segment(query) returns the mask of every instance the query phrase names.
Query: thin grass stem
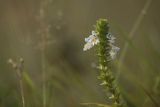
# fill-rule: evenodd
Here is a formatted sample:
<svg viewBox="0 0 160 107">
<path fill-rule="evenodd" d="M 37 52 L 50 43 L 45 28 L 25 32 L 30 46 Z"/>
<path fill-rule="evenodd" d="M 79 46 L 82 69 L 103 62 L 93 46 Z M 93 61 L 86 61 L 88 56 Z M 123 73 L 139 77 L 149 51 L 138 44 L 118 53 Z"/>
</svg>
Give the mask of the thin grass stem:
<svg viewBox="0 0 160 107">
<path fill-rule="evenodd" d="M 25 107 L 25 100 L 24 93 L 23 80 L 24 67 L 23 63 L 24 65 L 24 61 L 22 57 L 21 59 L 20 57 L 19 62 L 16 62 L 11 59 L 8 60 L 8 63 L 12 65 L 12 67 L 15 71 L 17 75 L 19 83 L 20 91 L 21 99 L 22 103 L 22 107 Z"/>
<path fill-rule="evenodd" d="M 149 7 L 150 7 L 153 0 L 146 0 L 146 2 L 143 8 L 135 21 L 135 23 L 134 23 L 132 28 L 128 36 L 130 40 L 131 39 L 134 37 L 134 36 L 136 32 L 140 26 L 143 20 L 149 9 Z M 125 41 L 124 48 L 122 48 L 120 59 L 119 58 L 118 70 L 116 78 L 116 80 L 118 80 L 121 73 L 121 69 L 120 71 L 123 61 L 124 63 L 124 59 L 128 49 L 129 45 L 129 44 L 130 43 L 126 42 Z"/>
<path fill-rule="evenodd" d="M 20 88 L 21 94 L 22 103 L 22 107 L 25 107 L 25 103 L 24 92 L 23 82 L 22 77 L 19 81 Z"/>
<path fill-rule="evenodd" d="M 45 43 L 46 45 L 44 37 L 42 34 L 42 44 L 41 57 L 42 73 L 42 81 L 43 79 L 42 88 L 43 102 L 43 107 L 46 107 L 46 69 L 45 56 Z"/>
</svg>

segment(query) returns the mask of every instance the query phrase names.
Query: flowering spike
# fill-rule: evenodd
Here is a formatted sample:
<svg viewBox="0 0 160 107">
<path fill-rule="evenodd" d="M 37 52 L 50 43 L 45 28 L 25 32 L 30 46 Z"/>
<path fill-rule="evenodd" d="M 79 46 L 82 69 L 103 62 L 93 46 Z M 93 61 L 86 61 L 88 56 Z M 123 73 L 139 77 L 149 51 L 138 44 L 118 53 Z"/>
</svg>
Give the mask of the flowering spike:
<svg viewBox="0 0 160 107">
<path fill-rule="evenodd" d="M 83 49 L 85 51 L 91 48 L 95 45 L 98 45 L 98 52 L 97 54 L 99 58 L 99 64 L 98 69 L 100 70 L 100 74 L 97 78 L 101 80 L 101 84 L 100 85 L 104 86 L 107 90 L 107 94 L 109 93 L 112 95 L 108 97 L 108 100 L 112 100 L 113 103 L 111 104 L 114 105 L 116 107 L 122 107 L 121 100 L 119 94 L 119 92 L 116 85 L 114 81 L 115 80 L 113 75 L 112 75 L 110 63 L 112 60 L 116 58 L 117 52 L 121 49 L 113 45 L 115 43 L 115 39 L 116 39 L 113 35 L 109 33 L 109 25 L 107 20 L 105 19 L 100 19 L 99 21 L 98 19 L 96 26 L 96 30 L 91 32 L 93 33 L 87 38 L 85 38 L 85 41 L 86 43 Z"/>
<path fill-rule="evenodd" d="M 101 19 L 97 21 L 96 28 L 96 32 L 98 32 L 98 34 L 97 36 L 99 40 L 98 49 L 99 61 L 99 65 L 102 66 L 100 70 L 100 74 L 99 78 L 102 82 L 101 85 L 102 85 L 106 88 L 108 93 L 111 93 L 112 98 L 113 96 L 117 96 L 112 99 L 111 97 L 107 98 L 113 101 L 113 105 L 116 107 L 120 107 L 122 106 L 120 97 L 119 96 L 119 90 L 118 92 L 117 87 L 114 81 L 115 80 L 113 75 L 112 74 L 111 70 L 110 65 L 109 65 L 112 60 L 115 59 L 116 55 L 120 48 L 117 47 L 112 44 L 114 43 L 116 38 L 110 33 L 109 32 L 109 26 L 108 21 L 104 19 Z M 103 68 L 108 68 L 106 69 Z M 107 74 L 105 75 L 102 74 Z"/>
</svg>

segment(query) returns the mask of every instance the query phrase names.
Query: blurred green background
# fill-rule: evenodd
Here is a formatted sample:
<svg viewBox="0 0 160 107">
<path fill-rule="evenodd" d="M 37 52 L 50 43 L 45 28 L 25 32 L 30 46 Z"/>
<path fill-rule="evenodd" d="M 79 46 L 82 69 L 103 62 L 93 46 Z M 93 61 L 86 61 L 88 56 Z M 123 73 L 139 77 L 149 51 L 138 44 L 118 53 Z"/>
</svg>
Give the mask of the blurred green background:
<svg viewBox="0 0 160 107">
<path fill-rule="evenodd" d="M 93 26 L 98 18 L 107 18 L 110 24 L 110 30 L 116 38 L 116 45 L 121 48 L 116 60 L 113 63 L 113 70 L 124 99 L 129 106 L 130 107 L 158 107 L 158 103 L 160 106 L 160 26 L 160 12 L 159 14 L 160 6 L 160 0 L 0 0 L 0 107 L 22 107 L 20 91 L 18 79 L 14 69 L 6 62 L 10 58 L 17 61 L 21 56 L 24 60 L 24 69 L 25 73 L 24 88 L 26 107 L 43 107 L 43 97 L 42 93 L 43 79 L 43 74 L 45 71 L 46 77 L 45 81 L 46 85 L 46 107 L 82 107 L 81 103 L 99 103 L 106 104 L 106 97 L 102 88 L 99 84 L 100 82 L 97 80 L 98 72 L 96 68 L 97 60 L 95 49 L 92 49 L 86 52 L 83 52 L 84 38 L 88 36 L 94 28 Z"/>
</svg>

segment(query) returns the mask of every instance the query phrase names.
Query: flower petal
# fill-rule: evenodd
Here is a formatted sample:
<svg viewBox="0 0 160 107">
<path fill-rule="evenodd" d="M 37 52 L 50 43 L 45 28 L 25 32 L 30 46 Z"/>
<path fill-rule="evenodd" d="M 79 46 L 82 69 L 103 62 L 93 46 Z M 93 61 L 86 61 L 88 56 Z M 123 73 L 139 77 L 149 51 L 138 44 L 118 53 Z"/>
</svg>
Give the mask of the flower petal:
<svg viewBox="0 0 160 107">
<path fill-rule="evenodd" d="M 98 40 L 97 33 L 94 31 L 92 31 L 92 34 L 87 38 L 85 38 L 86 45 L 85 43 L 83 50 L 84 51 L 85 51 L 93 47 L 93 46 L 98 44 L 99 42 L 99 38 Z"/>
<path fill-rule="evenodd" d="M 86 51 L 93 47 L 94 45 L 90 43 L 86 43 L 84 46 L 83 51 Z"/>
</svg>

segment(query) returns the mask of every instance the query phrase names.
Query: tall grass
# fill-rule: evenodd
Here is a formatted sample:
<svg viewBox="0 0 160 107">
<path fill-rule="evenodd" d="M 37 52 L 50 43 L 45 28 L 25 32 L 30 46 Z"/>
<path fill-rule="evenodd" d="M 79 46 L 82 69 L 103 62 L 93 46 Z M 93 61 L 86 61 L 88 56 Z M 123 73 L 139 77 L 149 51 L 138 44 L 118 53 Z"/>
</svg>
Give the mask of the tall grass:
<svg viewBox="0 0 160 107">
<path fill-rule="evenodd" d="M 142 9 L 140 13 L 134 23 L 132 28 L 127 37 L 128 37 L 129 41 L 130 40 L 137 34 L 135 34 L 140 26 L 143 20 L 147 13 L 150 6 L 152 2 L 152 0 L 146 0 L 146 1 L 143 8 Z M 119 71 L 117 75 L 117 78 L 115 79 L 118 79 L 121 71 L 120 68 L 122 65 L 121 64 L 123 63 L 126 53 L 128 49 L 129 45 L 128 41 L 126 41 L 123 48 L 122 47 L 121 55 L 119 60 L 119 64 L 118 67 Z"/>
<path fill-rule="evenodd" d="M 16 62 L 11 59 L 8 60 L 8 63 L 11 64 L 11 65 L 15 71 L 17 75 L 19 83 L 20 91 L 21 99 L 22 103 L 22 107 L 25 107 L 26 104 L 25 103 L 24 91 L 23 80 L 23 71 L 24 73 L 23 65 L 24 61 L 22 57 L 21 59 L 20 57 L 19 62 Z"/>
</svg>

